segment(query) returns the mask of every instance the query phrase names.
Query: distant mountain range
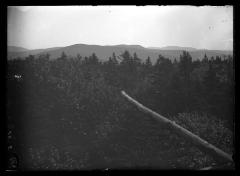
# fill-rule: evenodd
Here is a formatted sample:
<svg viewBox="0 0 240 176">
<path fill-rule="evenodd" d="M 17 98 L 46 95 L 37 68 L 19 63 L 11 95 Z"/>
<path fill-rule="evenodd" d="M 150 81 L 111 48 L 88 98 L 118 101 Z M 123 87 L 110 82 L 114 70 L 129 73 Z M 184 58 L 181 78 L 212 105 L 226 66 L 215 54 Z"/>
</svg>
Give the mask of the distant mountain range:
<svg viewBox="0 0 240 176">
<path fill-rule="evenodd" d="M 138 45 L 108 45 L 103 46 L 99 45 L 74 44 L 76 45 L 72 45 L 64 47 L 56 47 L 44 49 L 38 49 L 30 50 L 25 48 L 13 46 L 8 46 L 8 59 L 21 58 L 23 59 L 29 55 L 34 55 L 37 57 L 42 54 L 46 54 L 46 53 L 50 54 L 50 59 L 55 59 L 61 56 L 62 52 L 65 52 L 67 56 L 76 57 L 78 53 L 83 57 L 92 55 L 92 53 L 95 53 L 101 61 L 106 61 L 111 56 L 114 51 L 117 56 L 127 50 L 133 55 L 134 52 L 143 60 L 147 59 L 148 55 L 151 58 L 152 62 L 156 62 L 159 54 L 172 60 L 175 58 L 178 60 L 181 53 L 184 50 L 188 51 L 194 60 L 203 58 L 205 54 L 210 58 L 211 57 L 233 55 L 233 51 L 218 50 L 214 50 L 198 49 L 190 47 L 168 46 L 160 48 L 156 47 L 150 47 L 146 48 L 142 46 Z"/>
</svg>

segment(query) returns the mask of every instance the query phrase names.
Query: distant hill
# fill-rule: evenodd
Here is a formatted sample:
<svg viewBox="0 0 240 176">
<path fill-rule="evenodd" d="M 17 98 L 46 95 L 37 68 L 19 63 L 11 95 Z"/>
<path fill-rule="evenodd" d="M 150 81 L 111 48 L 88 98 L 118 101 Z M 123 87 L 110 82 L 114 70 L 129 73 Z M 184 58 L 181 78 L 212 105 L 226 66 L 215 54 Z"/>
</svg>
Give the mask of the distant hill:
<svg viewBox="0 0 240 176">
<path fill-rule="evenodd" d="M 45 53 L 50 51 L 55 50 L 62 48 L 63 47 L 57 47 L 42 49 L 37 49 L 31 50 L 19 47 L 12 46 L 8 46 L 8 59 L 18 58 L 16 57 L 24 58 L 30 55 L 37 55 L 41 53 Z"/>
<path fill-rule="evenodd" d="M 92 55 L 92 53 L 95 53 L 101 61 L 106 61 L 111 56 L 114 51 L 117 56 L 127 50 L 133 55 L 135 51 L 140 59 L 145 60 L 149 56 L 153 62 L 156 62 L 159 54 L 160 54 L 174 61 L 174 58 L 179 59 L 180 54 L 182 54 L 182 50 L 186 50 L 190 52 L 190 54 L 194 60 L 203 58 L 205 54 L 210 58 L 211 57 L 221 56 L 228 55 L 233 55 L 232 51 L 212 50 L 199 50 L 194 48 L 186 47 L 171 46 L 160 48 L 153 47 L 151 48 L 146 48 L 139 45 L 118 45 L 108 46 L 92 45 L 81 44 L 77 44 L 64 47 L 58 47 L 43 49 L 17 51 L 11 52 L 14 50 L 10 49 L 8 51 L 8 59 L 13 59 L 19 57 L 24 58 L 31 54 L 37 57 L 41 54 L 50 53 L 50 59 L 55 59 L 61 56 L 62 52 L 65 52 L 67 56 L 76 57 L 78 53 L 83 57 Z"/>
<path fill-rule="evenodd" d="M 7 50 L 8 48 L 8 52 L 21 52 L 28 51 L 28 49 L 22 47 L 12 46 L 8 46 Z"/>
</svg>

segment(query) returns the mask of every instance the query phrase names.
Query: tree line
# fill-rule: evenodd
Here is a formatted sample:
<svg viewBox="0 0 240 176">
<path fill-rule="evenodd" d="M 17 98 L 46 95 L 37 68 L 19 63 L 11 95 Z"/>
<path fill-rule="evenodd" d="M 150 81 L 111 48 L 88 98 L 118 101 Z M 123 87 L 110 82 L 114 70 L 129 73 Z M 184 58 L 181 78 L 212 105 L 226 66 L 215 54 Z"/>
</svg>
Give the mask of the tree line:
<svg viewBox="0 0 240 176">
<path fill-rule="evenodd" d="M 42 55 L 37 58 L 31 55 L 24 60 L 19 60 L 8 61 L 8 75 L 14 75 L 18 74 L 22 75 L 24 80 L 29 82 L 34 78 L 46 83 L 51 76 L 67 83 L 64 88 L 71 92 L 78 92 L 78 87 L 81 86 L 81 82 L 85 81 L 89 82 L 99 80 L 104 84 L 118 90 L 124 90 L 137 98 L 144 104 L 164 115 L 174 115 L 181 112 L 192 112 L 194 111 L 208 113 L 216 116 L 229 122 L 229 124 L 232 120 L 234 109 L 234 65 L 232 55 L 222 58 L 218 56 L 209 58 L 206 55 L 200 60 L 193 61 L 191 56 L 187 51 L 183 51 L 178 62 L 175 58 L 174 62 L 160 54 L 155 64 L 153 64 L 150 57 L 146 58 L 145 61 L 134 53 L 133 57 L 127 50 L 117 57 L 114 52 L 108 61 L 102 62 L 94 53 L 88 57 L 83 57 L 78 54 L 76 58 L 69 57 L 63 52 L 61 56 L 55 60 L 49 60 L 49 54 Z"/>
</svg>

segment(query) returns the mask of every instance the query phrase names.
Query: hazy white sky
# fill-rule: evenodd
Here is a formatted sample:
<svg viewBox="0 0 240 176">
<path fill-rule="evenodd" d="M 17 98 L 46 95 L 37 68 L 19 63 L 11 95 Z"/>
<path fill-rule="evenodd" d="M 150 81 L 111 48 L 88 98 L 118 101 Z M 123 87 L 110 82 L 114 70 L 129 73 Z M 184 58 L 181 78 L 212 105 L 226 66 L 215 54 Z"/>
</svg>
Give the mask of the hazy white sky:
<svg viewBox="0 0 240 176">
<path fill-rule="evenodd" d="M 207 6 L 200 7 L 188 6 L 142 6 L 138 7 L 134 6 L 56 6 L 49 7 L 45 6 L 22 6 L 8 8 L 8 45 L 24 47 L 30 49 L 47 48 L 61 46 L 66 46 L 79 43 L 88 44 L 106 45 L 129 44 L 135 44 L 147 47 L 160 47 L 172 45 L 200 48 L 226 50 L 233 50 L 233 8 L 230 6 L 219 7 Z"/>
</svg>

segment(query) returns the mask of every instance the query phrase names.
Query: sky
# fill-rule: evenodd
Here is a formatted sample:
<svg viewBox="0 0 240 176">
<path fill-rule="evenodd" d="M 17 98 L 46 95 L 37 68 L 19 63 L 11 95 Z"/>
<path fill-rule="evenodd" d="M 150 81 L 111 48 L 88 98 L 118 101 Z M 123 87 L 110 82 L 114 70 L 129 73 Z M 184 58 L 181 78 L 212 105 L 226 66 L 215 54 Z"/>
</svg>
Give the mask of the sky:
<svg viewBox="0 0 240 176">
<path fill-rule="evenodd" d="M 200 7 L 190 6 L 51 6 L 8 6 L 7 34 L 8 46 L 17 46 L 29 49 L 35 49 L 66 46 L 77 44 L 114 45 L 122 44 L 137 45 L 141 45 L 145 47 L 156 47 L 173 46 L 192 47 L 200 49 L 233 50 L 233 6 L 204 6 Z"/>
</svg>

